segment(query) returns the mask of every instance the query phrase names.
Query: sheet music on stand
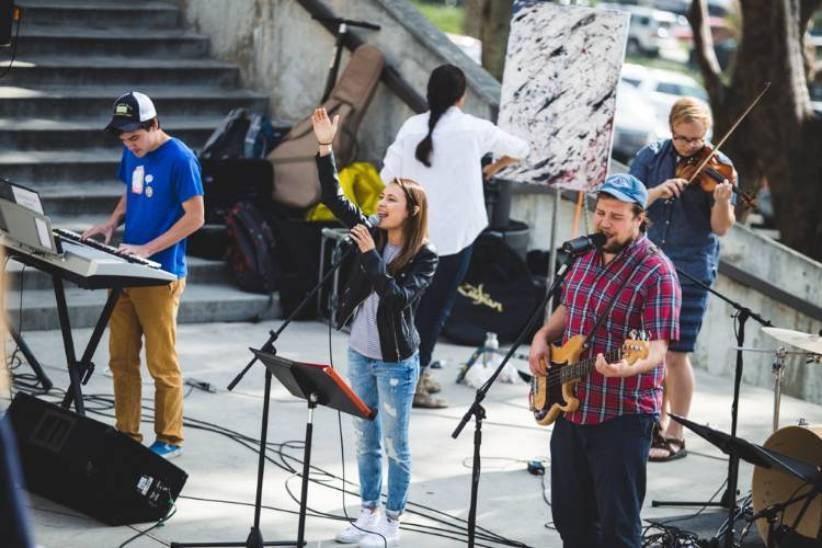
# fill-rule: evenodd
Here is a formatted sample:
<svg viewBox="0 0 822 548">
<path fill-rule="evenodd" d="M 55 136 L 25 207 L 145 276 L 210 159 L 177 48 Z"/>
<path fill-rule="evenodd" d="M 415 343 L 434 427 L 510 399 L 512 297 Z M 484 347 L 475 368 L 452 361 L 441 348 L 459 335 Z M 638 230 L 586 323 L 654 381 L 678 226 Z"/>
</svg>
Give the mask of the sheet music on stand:
<svg viewBox="0 0 822 548">
<path fill-rule="evenodd" d="M 369 408 L 353 391 L 346 381 L 333 368 L 328 365 L 315 364 L 295 361 L 277 355 L 252 348 L 251 350 L 263 363 L 268 370 L 296 397 L 309 401 L 313 394 L 316 398 L 316 404 L 332 408 L 351 415 L 371 420 L 376 416 L 376 411 Z"/>
<path fill-rule="evenodd" d="M 38 192 L 34 190 L 12 182 L 0 176 L 0 198 L 16 203 L 33 211 L 40 214 L 45 214 L 44 209 Z"/>
</svg>

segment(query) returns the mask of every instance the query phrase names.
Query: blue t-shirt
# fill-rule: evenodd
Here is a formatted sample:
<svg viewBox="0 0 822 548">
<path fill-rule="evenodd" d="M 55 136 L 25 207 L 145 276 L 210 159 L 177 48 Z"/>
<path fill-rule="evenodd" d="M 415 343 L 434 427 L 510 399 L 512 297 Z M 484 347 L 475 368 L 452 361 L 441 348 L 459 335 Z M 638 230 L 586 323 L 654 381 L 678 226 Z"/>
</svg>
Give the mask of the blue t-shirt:
<svg viewBox="0 0 822 548">
<path fill-rule="evenodd" d="M 119 169 L 118 176 L 127 186 L 127 204 L 124 243 L 136 245 L 146 244 L 170 229 L 184 214 L 183 203 L 193 197 L 204 194 L 199 164 L 193 152 L 180 139 L 172 138 L 140 159 L 124 147 Z M 149 258 L 161 264 L 163 269 L 181 278 L 186 275 L 186 241 L 184 239 Z"/>
<path fill-rule="evenodd" d="M 648 233 L 649 238 L 665 252 L 678 269 L 710 285 L 716 277 L 719 255 L 719 237 L 710 229 L 711 209 L 714 204 L 713 194 L 703 191 L 698 185 L 690 185 L 674 200 L 658 199 L 648 208 L 647 213 L 651 223 Z M 629 171 L 650 189 L 675 176 L 677 154 L 669 138 L 649 144 L 640 150 L 631 163 Z M 721 163 L 732 165 L 728 157 L 718 151 L 717 158 Z M 680 283 L 689 283 L 686 278 L 680 277 Z M 732 205 L 736 198 L 732 195 Z"/>
</svg>

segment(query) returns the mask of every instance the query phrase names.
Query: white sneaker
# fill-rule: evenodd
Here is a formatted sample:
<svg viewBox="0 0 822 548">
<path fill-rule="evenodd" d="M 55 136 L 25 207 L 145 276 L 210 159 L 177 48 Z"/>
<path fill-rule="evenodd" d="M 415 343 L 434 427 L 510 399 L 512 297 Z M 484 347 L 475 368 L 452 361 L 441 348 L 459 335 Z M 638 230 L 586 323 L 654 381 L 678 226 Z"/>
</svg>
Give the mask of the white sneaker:
<svg viewBox="0 0 822 548">
<path fill-rule="evenodd" d="M 400 537 L 399 525 L 399 521 L 383 515 L 376 525 L 373 532 L 367 534 L 359 541 L 359 548 L 385 548 L 398 546 Z"/>
<path fill-rule="evenodd" d="M 346 528 L 336 534 L 335 539 L 338 543 L 350 544 L 354 544 L 361 540 L 368 532 L 376 529 L 381 514 L 377 509 L 371 510 L 363 508 L 358 518 L 354 522 L 349 524 Z"/>
</svg>

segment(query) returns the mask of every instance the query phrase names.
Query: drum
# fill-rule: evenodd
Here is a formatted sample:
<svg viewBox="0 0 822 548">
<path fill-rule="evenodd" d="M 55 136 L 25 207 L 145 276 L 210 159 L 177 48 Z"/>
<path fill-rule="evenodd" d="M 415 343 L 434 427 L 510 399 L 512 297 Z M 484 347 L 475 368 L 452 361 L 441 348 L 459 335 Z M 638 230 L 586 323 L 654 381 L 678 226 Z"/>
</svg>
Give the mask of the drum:
<svg viewBox="0 0 822 548">
<path fill-rule="evenodd" d="M 812 426 L 790 426 L 779 429 L 770 436 L 765 443 L 764 447 L 802 461 L 822 465 L 822 424 Z M 806 492 L 807 487 L 800 489 L 803 482 L 797 478 L 778 470 L 755 467 L 752 480 L 752 500 L 755 513 L 772 505 L 784 502 L 796 495 Z M 817 539 L 822 531 L 822 495 L 817 495 L 812 501 L 794 530 L 798 534 L 811 539 Z M 803 506 L 803 501 L 790 506 L 785 510 L 783 524 L 792 527 Z M 761 518 L 756 523 L 761 538 L 767 543 L 768 527 L 767 519 Z"/>
</svg>

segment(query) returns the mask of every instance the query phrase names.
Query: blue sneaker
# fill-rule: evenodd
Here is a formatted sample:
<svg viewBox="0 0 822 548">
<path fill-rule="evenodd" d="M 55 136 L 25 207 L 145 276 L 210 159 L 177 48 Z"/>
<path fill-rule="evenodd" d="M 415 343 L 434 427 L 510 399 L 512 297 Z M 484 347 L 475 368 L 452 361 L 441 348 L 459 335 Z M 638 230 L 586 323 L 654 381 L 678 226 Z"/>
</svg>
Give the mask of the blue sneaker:
<svg viewBox="0 0 822 548">
<path fill-rule="evenodd" d="M 148 448 L 156 454 L 168 460 L 178 457 L 182 454 L 182 447 L 162 442 L 157 440 Z"/>
</svg>

